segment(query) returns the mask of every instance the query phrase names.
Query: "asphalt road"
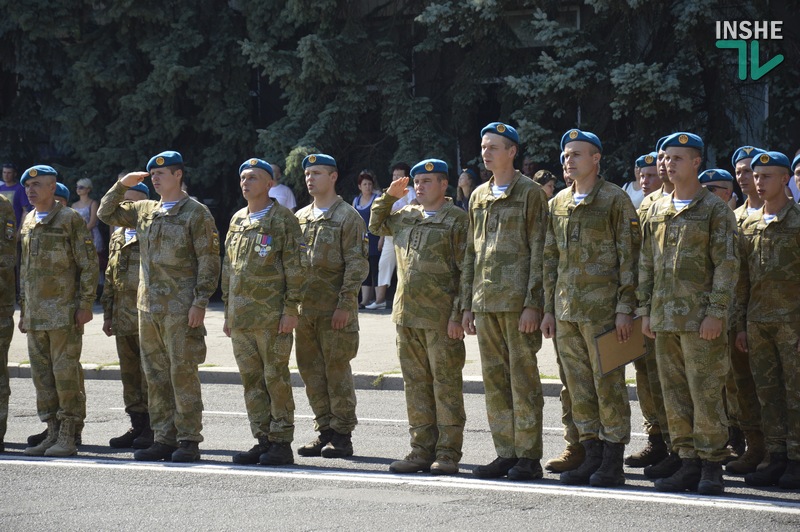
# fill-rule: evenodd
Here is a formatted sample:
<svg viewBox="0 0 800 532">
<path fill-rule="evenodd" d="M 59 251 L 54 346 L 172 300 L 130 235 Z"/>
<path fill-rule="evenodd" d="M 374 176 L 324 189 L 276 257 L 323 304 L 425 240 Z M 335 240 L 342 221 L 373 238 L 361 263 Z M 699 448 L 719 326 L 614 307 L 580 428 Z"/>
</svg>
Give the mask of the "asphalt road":
<svg viewBox="0 0 800 532">
<path fill-rule="evenodd" d="M 727 496 L 717 498 L 657 493 L 638 470 L 626 470 L 627 485 L 619 489 L 574 488 L 560 485 L 556 476 L 548 473 L 538 482 L 483 481 L 471 477 L 471 468 L 495 458 L 481 394 L 465 395 L 468 418 L 461 475 L 437 478 L 429 475 L 392 475 L 387 464 L 409 452 L 403 392 L 358 390 L 360 424 L 354 434 L 356 458 L 339 460 L 297 457 L 295 467 L 233 466 L 230 456 L 252 444 L 239 385 L 204 385 L 204 459 L 196 464 L 145 464 L 131 461 L 131 454 L 107 448 L 107 440 L 127 428 L 121 401 L 121 384 L 116 381 L 86 381 L 89 414 L 79 457 L 67 459 L 30 459 L 21 454 L 26 436 L 43 429 L 36 415 L 33 386 L 29 379 L 13 379 L 6 453 L 0 455 L 0 471 L 5 495 L 0 502 L 0 530 L 140 530 L 144 529 L 203 530 L 486 530 L 665 529 L 682 530 L 797 530 L 800 526 L 800 494 L 777 489 L 749 490 L 738 477 L 726 477 Z M 546 460 L 562 451 L 558 399 L 547 397 L 545 405 L 544 455 Z M 303 388 L 294 388 L 297 411 L 295 447 L 314 437 L 310 412 Z M 640 431 L 639 405 L 633 402 L 634 431 Z M 644 435 L 636 432 L 630 448 L 637 449 L 644 445 Z"/>
</svg>

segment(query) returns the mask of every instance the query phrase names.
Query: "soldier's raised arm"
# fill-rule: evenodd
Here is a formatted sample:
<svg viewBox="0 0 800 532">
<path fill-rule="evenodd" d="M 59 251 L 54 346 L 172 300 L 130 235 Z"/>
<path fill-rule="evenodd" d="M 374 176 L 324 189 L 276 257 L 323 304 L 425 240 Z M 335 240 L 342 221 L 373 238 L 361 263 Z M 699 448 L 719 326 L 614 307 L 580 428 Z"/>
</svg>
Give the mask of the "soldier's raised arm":
<svg viewBox="0 0 800 532">
<path fill-rule="evenodd" d="M 129 202 L 123 203 L 125 192 L 131 187 L 143 181 L 143 180 L 150 175 L 146 172 L 131 172 L 115 183 L 102 199 L 97 214 L 98 218 L 109 226 L 117 226 L 131 228 L 135 228 L 137 223 L 138 213 L 135 202 Z"/>
</svg>

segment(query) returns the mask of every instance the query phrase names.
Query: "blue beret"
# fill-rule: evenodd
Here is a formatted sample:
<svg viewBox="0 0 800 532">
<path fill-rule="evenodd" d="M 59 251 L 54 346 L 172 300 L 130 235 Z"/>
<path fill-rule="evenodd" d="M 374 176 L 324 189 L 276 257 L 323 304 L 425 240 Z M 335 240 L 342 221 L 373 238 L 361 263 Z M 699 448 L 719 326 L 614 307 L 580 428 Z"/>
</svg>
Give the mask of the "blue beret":
<svg viewBox="0 0 800 532">
<path fill-rule="evenodd" d="M 790 173 L 793 171 L 787 156 L 782 153 L 774 151 L 767 151 L 752 159 L 750 165 L 754 170 L 756 166 L 779 166 L 788 169 Z"/>
<path fill-rule="evenodd" d="M 562 136 L 560 146 L 562 151 L 564 150 L 567 143 L 575 141 L 581 141 L 590 143 L 597 147 L 602 154 L 602 145 L 599 138 L 594 133 L 582 131 L 578 129 L 570 129 Z"/>
<path fill-rule="evenodd" d="M 645 155 L 640 156 L 636 161 L 636 166 L 639 168 L 643 168 L 652 167 L 656 166 L 657 162 L 657 152 L 652 152 Z"/>
<path fill-rule="evenodd" d="M 687 147 L 702 150 L 704 146 L 703 140 L 696 134 L 685 132 L 678 132 L 670 135 L 662 142 L 661 148 L 665 149 L 669 147 Z"/>
<path fill-rule="evenodd" d="M 131 189 L 129 190 L 134 190 L 145 194 L 148 198 L 150 197 L 149 188 L 143 183 L 139 183 L 129 188 Z"/>
<path fill-rule="evenodd" d="M 24 185 L 26 180 L 33 177 L 40 176 L 49 175 L 58 176 L 57 171 L 53 167 L 46 165 L 35 165 L 25 171 L 20 180 L 20 184 Z"/>
<path fill-rule="evenodd" d="M 302 164 L 303 170 L 311 166 L 321 165 L 330 166 L 337 168 L 337 164 L 334 158 L 330 156 L 325 154 L 318 153 L 316 154 L 311 154 L 307 156 L 303 159 Z"/>
<path fill-rule="evenodd" d="M 792 169 L 796 168 L 799 163 L 800 165 L 800 154 L 798 154 L 794 159 L 792 162 Z"/>
<path fill-rule="evenodd" d="M 752 158 L 756 155 L 764 153 L 764 150 L 751 146 L 742 146 L 737 149 L 734 153 L 731 159 L 731 163 L 734 168 L 738 162 L 744 159 Z"/>
<path fill-rule="evenodd" d="M 59 196 L 65 198 L 68 202 L 70 198 L 70 194 L 69 190 L 64 184 L 60 183 L 56 183 L 56 187 L 55 196 Z"/>
<path fill-rule="evenodd" d="M 183 159 L 180 153 L 175 151 L 164 151 L 153 157 L 149 161 L 146 167 L 148 173 L 152 169 L 181 164 L 183 163 Z"/>
<path fill-rule="evenodd" d="M 466 173 L 470 175 L 473 179 L 477 180 L 481 179 L 477 171 L 473 168 L 467 167 L 462 170 L 462 173 Z"/>
<path fill-rule="evenodd" d="M 482 128 L 480 135 L 482 137 L 487 133 L 493 133 L 507 138 L 517 144 L 519 144 L 519 136 L 515 128 L 507 124 L 500 122 L 493 122 Z"/>
<path fill-rule="evenodd" d="M 427 159 L 418 163 L 410 170 L 410 175 L 413 179 L 417 174 L 432 173 L 441 173 L 448 174 L 448 165 L 444 161 L 437 159 Z"/>
<path fill-rule="evenodd" d="M 668 135 L 661 137 L 657 142 L 655 147 L 655 151 L 658 152 L 658 151 L 662 151 L 664 141 L 670 136 Z"/>
<path fill-rule="evenodd" d="M 720 181 L 733 182 L 734 180 L 733 176 L 727 171 L 723 169 L 709 169 L 701 173 L 698 177 L 699 182 L 703 184 L 711 182 Z"/>
<path fill-rule="evenodd" d="M 264 170 L 269 173 L 270 176 L 274 178 L 274 175 L 272 167 L 269 163 L 261 159 L 255 158 L 251 158 L 241 164 L 239 168 L 239 172 L 240 176 L 244 170 L 252 168 L 259 168 Z"/>
</svg>

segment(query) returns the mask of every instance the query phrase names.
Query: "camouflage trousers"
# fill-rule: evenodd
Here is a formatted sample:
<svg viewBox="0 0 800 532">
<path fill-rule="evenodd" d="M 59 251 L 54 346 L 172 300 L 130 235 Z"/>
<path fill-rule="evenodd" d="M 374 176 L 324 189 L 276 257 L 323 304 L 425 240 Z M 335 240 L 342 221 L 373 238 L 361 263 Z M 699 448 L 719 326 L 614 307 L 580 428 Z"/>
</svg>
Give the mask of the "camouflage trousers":
<svg viewBox="0 0 800 532">
<path fill-rule="evenodd" d="M 762 431 L 761 414 L 761 406 L 758 400 L 756 386 L 750 364 L 750 354 L 739 350 L 734 346 L 736 333 L 732 328 L 729 338 L 730 352 L 730 368 L 726 380 L 725 395 L 729 425 L 739 428 L 743 431 Z"/>
<path fill-rule="evenodd" d="M 10 388 L 8 368 L 8 354 L 14 330 L 14 324 L 13 317 L 0 317 L 0 442 L 3 442 L 7 428 L 7 424 L 10 392 Z"/>
<path fill-rule="evenodd" d="M 702 340 L 697 332 L 670 332 L 658 331 L 656 335 L 656 357 L 667 416 L 672 448 L 683 458 L 699 458 L 711 461 L 723 461 L 729 454 L 726 448 L 728 434 L 723 402 L 723 390 L 729 366 L 728 343 L 727 334 L 722 334 L 715 340 Z"/>
<path fill-rule="evenodd" d="M 82 347 L 82 333 L 73 326 L 67 328 L 39 331 L 28 330 L 27 339 L 32 378 L 36 391 L 38 415 L 43 422 L 55 417 L 59 420 L 70 419 L 74 421 L 82 428 L 86 413 L 86 399 L 83 383 L 83 375 L 80 359 Z"/>
<path fill-rule="evenodd" d="M 559 374 L 559 378 L 562 383 L 562 388 L 559 395 L 562 414 L 561 418 L 564 429 L 564 440 L 569 445 L 575 445 L 580 443 L 580 437 L 578 429 L 574 422 L 572 415 L 572 405 L 567 386 L 567 380 L 563 370 L 563 366 L 559 355 L 557 339 L 554 335 L 553 342 Z"/>
<path fill-rule="evenodd" d="M 432 458 L 446 456 L 457 462 L 462 459 L 463 434 L 466 418 L 464 406 L 462 373 L 466 354 L 463 340 L 453 340 L 442 330 L 404 327 L 397 325 L 397 349 L 403 376 L 412 449 L 422 456 Z"/>
<path fill-rule="evenodd" d="M 635 374 L 637 386 L 637 395 L 644 420 L 643 425 L 647 435 L 663 435 L 669 440 L 667 420 L 662 389 L 658 374 L 658 369 L 655 357 L 655 340 L 645 337 L 646 354 L 634 361 Z"/>
<path fill-rule="evenodd" d="M 610 443 L 620 443 L 627 444 L 630 440 L 631 426 L 630 422 L 631 414 L 625 381 L 624 367 L 616 369 L 605 376 L 601 374 L 599 366 L 599 354 L 596 349 L 595 336 L 609 329 L 609 323 L 599 325 L 587 322 L 573 322 L 560 320 L 556 323 L 559 351 L 572 405 L 572 416 L 580 435 L 580 441 L 599 438 Z"/>
<path fill-rule="evenodd" d="M 542 421 L 544 400 L 536 355 L 542 344 L 541 330 L 531 334 L 520 333 L 518 329 L 520 313 L 512 312 L 496 313 L 475 313 L 475 321 L 481 360 L 488 420 L 497 456 L 505 458 L 524 458 L 539 460 L 542 456 Z"/>
<path fill-rule="evenodd" d="M 759 401 L 762 407 L 761 414 L 767 448 L 768 452 L 787 452 L 789 460 L 800 460 L 800 354 L 797 350 L 797 343 L 800 336 L 800 323 L 790 323 L 747 322 L 747 330 L 750 361 Z"/>
<path fill-rule="evenodd" d="M 350 362 L 357 354 L 359 342 L 358 322 L 354 319 L 342 330 L 333 330 L 331 326 L 331 315 L 324 316 L 301 316 L 296 329 L 296 355 L 299 372 L 305 384 L 306 394 L 315 417 L 315 431 L 330 429 L 342 434 L 350 434 L 357 424 L 356 409 L 356 396 Z"/>
<path fill-rule="evenodd" d="M 240 372 L 244 391 L 244 399 L 252 434 L 256 439 L 268 438 L 271 442 L 289 443 L 293 441 L 295 406 L 290 378 L 289 363 L 293 339 L 292 334 L 278 334 L 278 323 L 265 323 L 266 329 L 232 329 L 231 334 L 234 356 Z"/>
<path fill-rule="evenodd" d="M 155 441 L 176 447 L 180 440 L 202 442 L 202 415 L 203 407 L 198 369 L 198 365 L 206 361 L 205 327 L 192 328 L 188 327 L 188 314 L 155 314 L 139 310 L 139 332 L 142 360 L 148 387 L 148 404 L 151 425 Z"/>
<path fill-rule="evenodd" d="M 139 336 L 135 335 L 115 336 L 118 357 L 120 364 L 120 374 L 123 390 L 123 399 L 126 413 L 148 413 L 147 384 L 142 363 Z"/>
</svg>

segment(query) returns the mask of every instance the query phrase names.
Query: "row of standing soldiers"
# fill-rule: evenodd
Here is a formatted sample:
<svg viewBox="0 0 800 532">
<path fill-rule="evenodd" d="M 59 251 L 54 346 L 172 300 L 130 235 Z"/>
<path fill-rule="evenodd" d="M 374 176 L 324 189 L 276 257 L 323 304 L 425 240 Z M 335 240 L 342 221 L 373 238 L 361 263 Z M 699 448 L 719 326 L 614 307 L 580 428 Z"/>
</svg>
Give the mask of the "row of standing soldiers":
<svg viewBox="0 0 800 532">
<path fill-rule="evenodd" d="M 478 478 L 541 479 L 543 397 L 536 356 L 544 335 L 556 339 L 568 449 L 545 466 L 567 484 L 624 485 L 623 454 L 630 437 L 630 412 L 622 367 L 605 375 L 599 369 L 595 336 L 611 329 L 623 343 L 638 326 L 649 339 L 646 356 L 636 362 L 640 398 L 649 434 L 648 448 L 627 458 L 628 466 L 643 466 L 658 490 L 722 494 L 722 462 L 729 457 L 724 391 L 731 364 L 730 330 L 740 348 L 733 372 L 742 391 L 742 356 L 758 398 L 763 430 L 770 464 L 745 476 L 750 485 L 800 486 L 798 402 L 798 310 L 790 295 L 800 280 L 800 211 L 783 193 L 792 166 L 778 152 L 742 152 L 755 181 L 763 207 L 737 219 L 724 202 L 699 184 L 703 140 L 688 132 L 661 138 L 654 152 L 663 187 L 648 196 L 637 213 L 625 192 L 598 176 L 603 144 L 593 133 L 572 129 L 560 140 L 564 169 L 573 184 L 548 203 L 541 187 L 513 168 L 520 138 L 512 126 L 495 121 L 481 130 L 481 153 L 492 178 L 473 192 L 467 214 L 446 198 L 448 164 L 435 158 L 419 162 L 411 171 L 418 203 L 392 213 L 392 204 L 404 195 L 409 178 L 397 179 L 374 205 L 369 230 L 393 238 L 398 258 L 398 288 L 393 309 L 411 433 L 411 453 L 390 465 L 391 472 L 456 474 L 462 454 L 464 334 L 478 334 L 488 416 L 497 459 L 472 471 Z M 268 198 L 273 169 L 266 161 L 251 158 L 239 167 L 240 185 L 248 206 L 232 216 L 221 270 L 226 325 L 242 377 L 248 416 L 256 445 L 232 457 L 239 464 L 285 465 L 293 463 L 294 408 L 288 366 L 294 331 L 298 365 L 315 418 L 316 439 L 298 449 L 300 456 L 350 457 L 356 404 L 350 364 L 358 349 L 357 290 L 367 271 L 364 222 L 336 193 L 337 161 L 325 154 L 311 154 L 302 161 L 312 204 L 295 215 Z M 104 330 L 117 338 L 126 407 L 134 426 L 111 445 L 137 448 L 135 460 L 195 461 L 200 457 L 202 403 L 197 367 L 205 358 L 203 318 L 220 273 L 218 236 L 209 210 L 180 191 L 184 163 L 178 152 L 164 152 L 150 159 L 146 172 L 128 173 L 104 196 L 97 216 L 116 227 L 110 248 Z M 24 450 L 31 455 L 67 456 L 75 453 L 75 435 L 86 413 L 79 362 L 81 329 L 89 319 L 98 266 L 82 221 L 51 202 L 57 173 L 49 166 L 35 166 L 21 179 L 34 209 L 22 223 L 22 310 L 20 329 L 27 333 L 39 415 L 49 426 L 44 440 Z M 759 453 L 757 432 L 742 423 L 754 455 Z M 148 200 L 144 178 L 149 176 L 162 201 Z"/>
</svg>

